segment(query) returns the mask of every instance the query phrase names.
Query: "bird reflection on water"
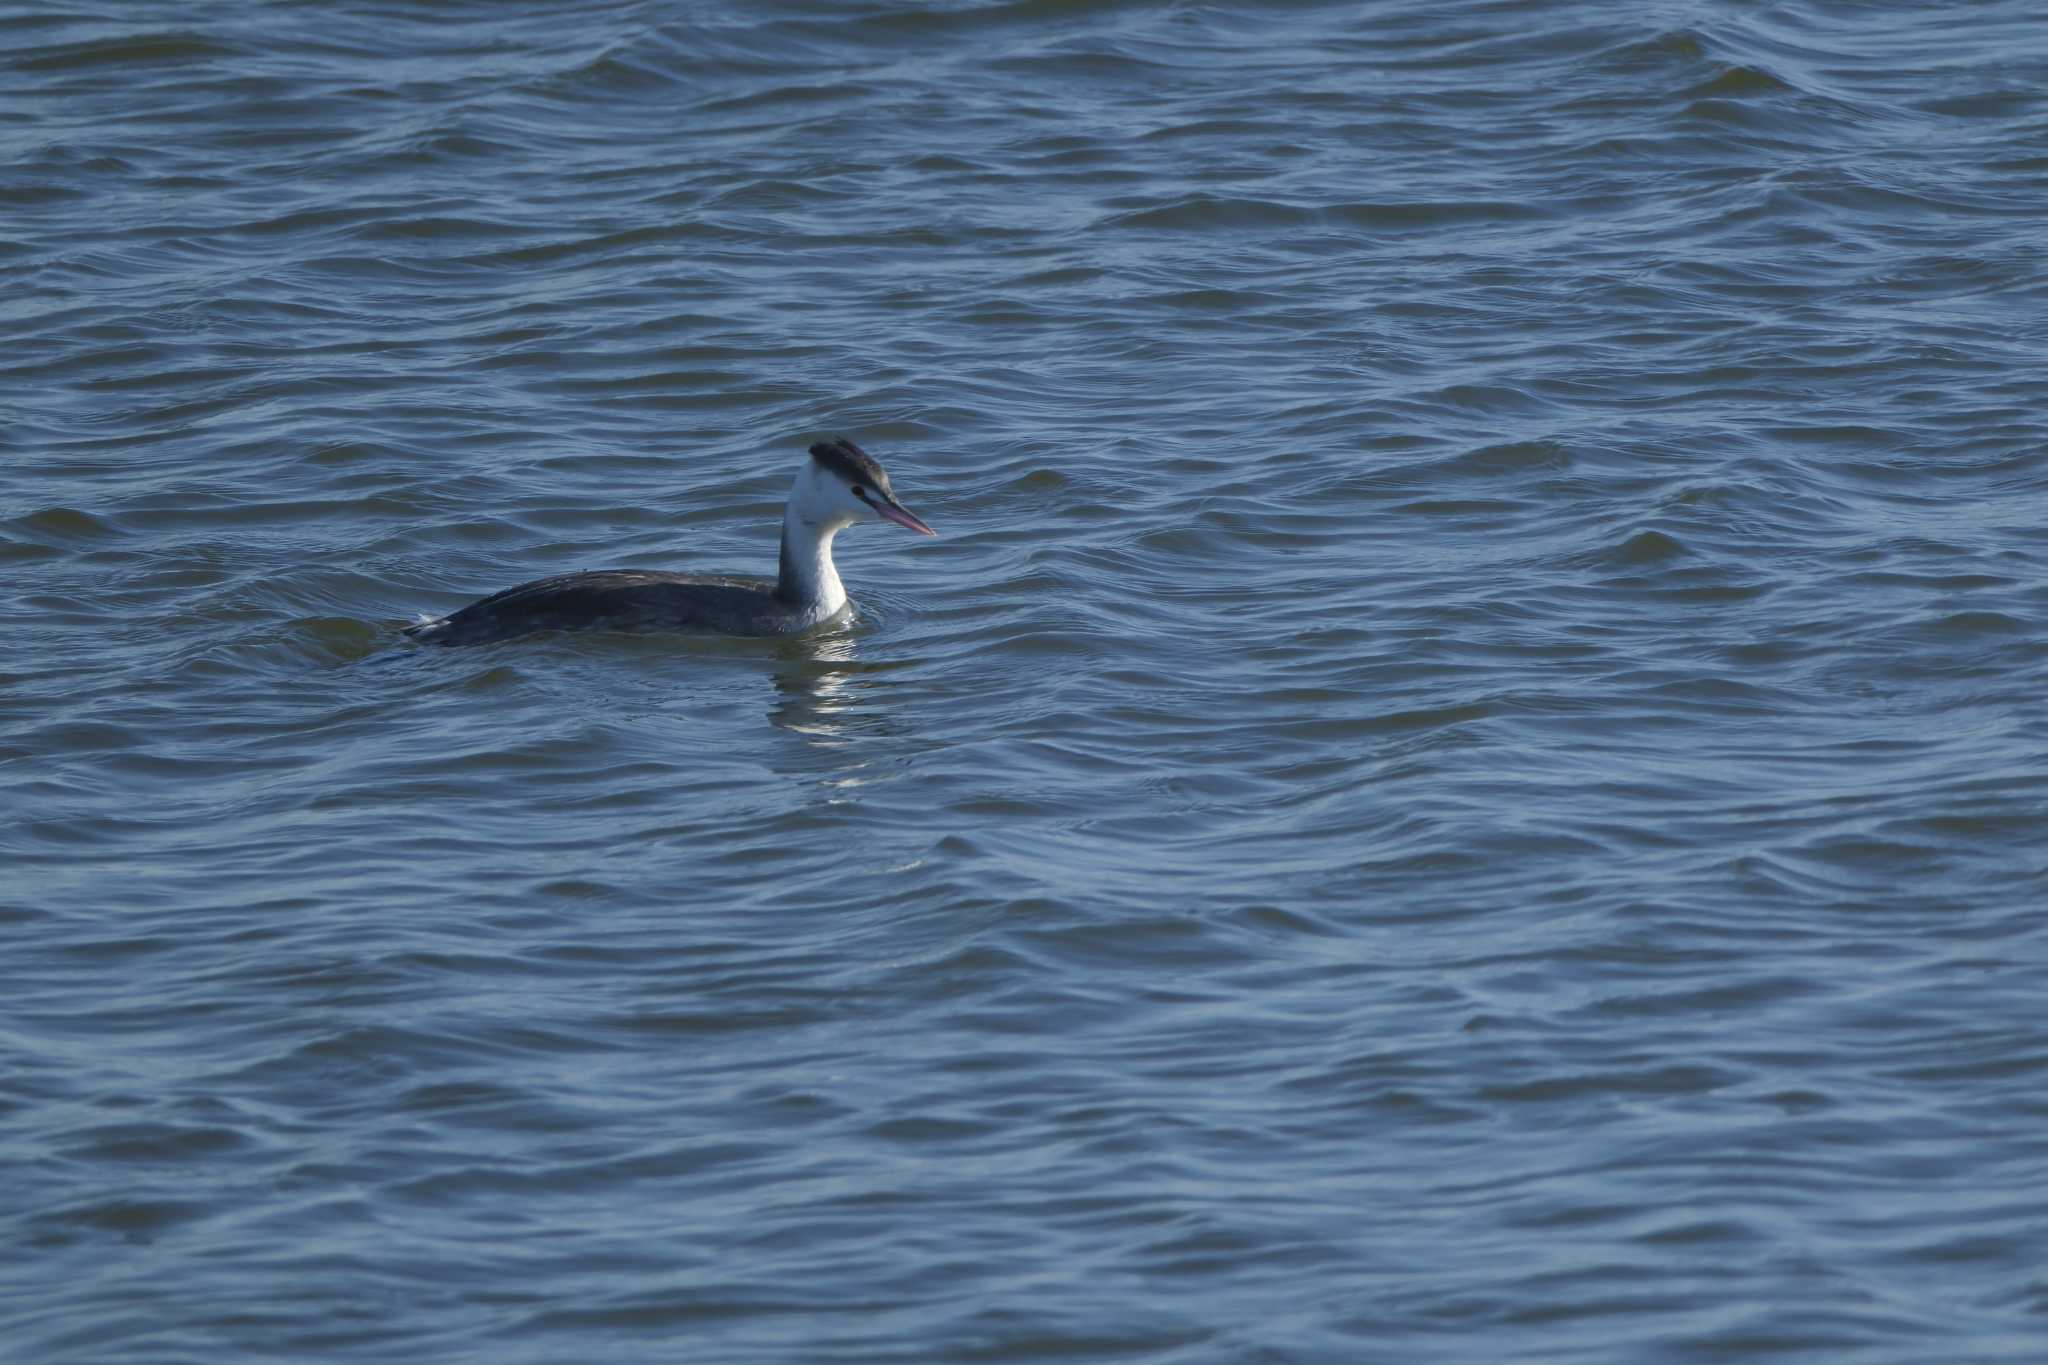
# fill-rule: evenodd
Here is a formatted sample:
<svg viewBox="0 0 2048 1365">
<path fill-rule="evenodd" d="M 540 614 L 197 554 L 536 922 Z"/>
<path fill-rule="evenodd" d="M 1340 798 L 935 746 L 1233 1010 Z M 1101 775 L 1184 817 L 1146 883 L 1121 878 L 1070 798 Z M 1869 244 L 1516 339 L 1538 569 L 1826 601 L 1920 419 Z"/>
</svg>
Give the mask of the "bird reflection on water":
<svg viewBox="0 0 2048 1365">
<path fill-rule="evenodd" d="M 882 679 L 899 665 L 860 662 L 858 636 L 850 630 L 777 642 L 777 661 L 771 675 L 774 692 L 768 716 L 776 727 L 797 735 L 819 750 L 840 750 L 876 737 L 900 734 L 904 729 L 880 703 L 886 694 Z"/>
</svg>

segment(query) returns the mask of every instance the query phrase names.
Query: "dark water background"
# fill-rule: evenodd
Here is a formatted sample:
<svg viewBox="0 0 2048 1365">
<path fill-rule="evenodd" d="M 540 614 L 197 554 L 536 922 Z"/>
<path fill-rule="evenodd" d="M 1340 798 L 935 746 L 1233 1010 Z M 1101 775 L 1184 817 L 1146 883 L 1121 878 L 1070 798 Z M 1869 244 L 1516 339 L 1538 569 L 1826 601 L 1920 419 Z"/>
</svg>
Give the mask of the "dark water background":
<svg viewBox="0 0 2048 1365">
<path fill-rule="evenodd" d="M 0 11 L 0 1357 L 19 1362 L 2024 1361 L 2048 1360 L 2048 377 L 2048 14 L 2036 3 L 1412 3 L 122 4 Z M 407 648 L 394 624 L 544 572 L 613 565 L 760 571 L 803 443 L 839 430 L 873 449 L 942 540 L 862 527 L 840 542 L 857 625 L 794 644 L 579 637 L 460 652 Z"/>
</svg>

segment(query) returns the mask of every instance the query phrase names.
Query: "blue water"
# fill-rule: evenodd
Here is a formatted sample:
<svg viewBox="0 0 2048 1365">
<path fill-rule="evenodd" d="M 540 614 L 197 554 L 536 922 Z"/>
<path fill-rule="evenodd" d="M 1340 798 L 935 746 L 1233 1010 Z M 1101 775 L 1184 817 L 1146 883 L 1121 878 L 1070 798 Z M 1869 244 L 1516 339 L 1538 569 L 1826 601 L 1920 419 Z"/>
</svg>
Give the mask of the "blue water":
<svg viewBox="0 0 2048 1365">
<path fill-rule="evenodd" d="M 2048 21 L 2033 3 L 1395 3 L 133 4 L 0 12 L 0 1159 L 0 1358 L 30 1362 L 2036 1361 L 2048 1357 L 2048 719 Z M 782 500 L 810 442 L 837 431 L 873 451 L 938 541 L 862 526 L 839 540 L 855 621 L 795 642 L 570 634 L 460 651 L 408 645 L 400 624 L 542 574 L 609 566 L 771 573 Z"/>
</svg>

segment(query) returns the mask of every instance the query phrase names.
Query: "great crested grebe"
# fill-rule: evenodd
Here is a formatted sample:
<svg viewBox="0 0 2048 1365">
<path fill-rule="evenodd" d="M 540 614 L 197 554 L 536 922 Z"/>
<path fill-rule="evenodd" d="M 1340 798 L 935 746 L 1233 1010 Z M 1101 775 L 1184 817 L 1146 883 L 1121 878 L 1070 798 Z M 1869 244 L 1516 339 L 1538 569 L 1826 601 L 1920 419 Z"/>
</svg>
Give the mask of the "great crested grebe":
<svg viewBox="0 0 2048 1365">
<path fill-rule="evenodd" d="M 423 644 L 468 645 L 505 640 L 541 631 L 597 629 L 715 633 L 756 636 L 788 635 L 806 631 L 837 618 L 847 607 L 847 597 L 832 560 L 832 541 L 841 528 L 865 521 L 887 521 L 928 536 L 937 533 L 900 504 L 881 465 L 848 439 L 836 438 L 813 445 L 793 484 L 783 519 L 778 577 L 774 580 L 724 575 L 680 574 L 628 569 L 575 572 L 530 582 L 486 597 L 446 616 L 407 627 L 404 633 Z"/>
</svg>

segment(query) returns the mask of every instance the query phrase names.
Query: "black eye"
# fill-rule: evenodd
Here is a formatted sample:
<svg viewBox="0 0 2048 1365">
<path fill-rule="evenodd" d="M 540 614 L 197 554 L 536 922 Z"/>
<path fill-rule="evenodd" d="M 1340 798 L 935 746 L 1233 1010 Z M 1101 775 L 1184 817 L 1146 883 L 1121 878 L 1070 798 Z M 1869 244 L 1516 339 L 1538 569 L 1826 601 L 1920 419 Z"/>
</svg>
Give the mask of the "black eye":
<svg viewBox="0 0 2048 1365">
<path fill-rule="evenodd" d="M 856 484 L 851 486 L 851 493 L 857 498 L 865 501 L 867 496 L 866 491 L 863 486 Z"/>
</svg>

